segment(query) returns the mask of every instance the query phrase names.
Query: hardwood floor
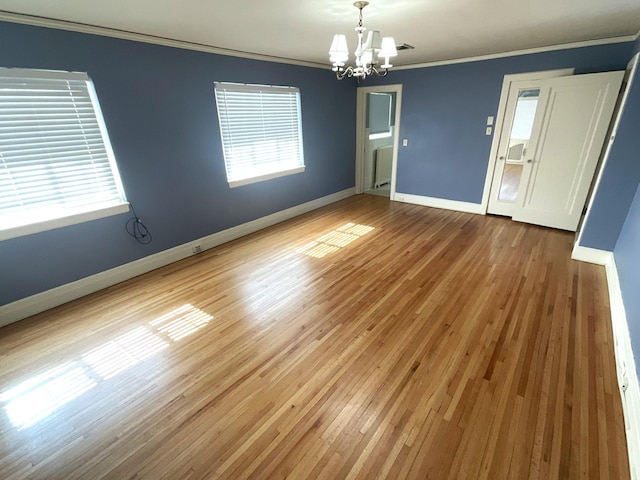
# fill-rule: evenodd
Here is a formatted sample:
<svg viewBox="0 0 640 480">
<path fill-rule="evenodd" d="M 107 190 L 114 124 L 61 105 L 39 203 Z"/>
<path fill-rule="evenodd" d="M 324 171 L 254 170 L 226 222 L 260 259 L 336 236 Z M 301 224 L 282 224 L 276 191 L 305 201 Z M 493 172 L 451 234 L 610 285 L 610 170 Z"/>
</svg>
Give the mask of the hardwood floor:
<svg viewBox="0 0 640 480">
<path fill-rule="evenodd" d="M 360 195 L 158 270 L 4 328 L 0 332 L 0 477 L 49 479 L 358 478 L 476 479 L 629 478 L 623 421 L 616 379 L 604 268 L 569 260 L 573 235 L 501 219 L 395 203 L 381 197 Z"/>
</svg>

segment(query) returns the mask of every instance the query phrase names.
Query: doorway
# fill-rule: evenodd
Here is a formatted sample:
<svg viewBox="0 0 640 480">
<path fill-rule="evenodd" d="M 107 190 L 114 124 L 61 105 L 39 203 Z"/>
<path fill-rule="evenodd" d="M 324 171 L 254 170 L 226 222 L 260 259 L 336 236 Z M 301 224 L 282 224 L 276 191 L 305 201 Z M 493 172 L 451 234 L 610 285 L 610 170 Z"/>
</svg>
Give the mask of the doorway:
<svg viewBox="0 0 640 480">
<path fill-rule="evenodd" d="M 395 181 L 401 105 L 401 84 L 375 87 L 359 87 L 357 95 L 356 177 L 356 193 L 366 193 L 384 196 L 392 199 L 395 192 Z"/>
<path fill-rule="evenodd" d="M 497 144 L 487 212 L 511 217 L 515 220 L 572 231 L 576 231 L 601 152 L 621 84 L 623 72 L 608 72 L 585 75 L 552 77 L 533 80 L 512 81 L 506 93 L 503 116 L 494 140 Z"/>
</svg>

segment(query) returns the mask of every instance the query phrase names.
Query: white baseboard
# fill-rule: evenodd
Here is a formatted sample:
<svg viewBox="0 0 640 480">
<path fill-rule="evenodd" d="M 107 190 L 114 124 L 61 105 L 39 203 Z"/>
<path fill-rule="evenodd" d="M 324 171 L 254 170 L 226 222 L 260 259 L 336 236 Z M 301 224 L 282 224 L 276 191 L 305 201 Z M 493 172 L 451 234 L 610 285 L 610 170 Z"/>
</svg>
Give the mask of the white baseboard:
<svg viewBox="0 0 640 480">
<path fill-rule="evenodd" d="M 437 208 L 477 214 L 486 214 L 481 204 L 444 199 L 433 197 L 422 196 L 403 193 L 394 193 L 392 200 L 407 203 Z"/>
<path fill-rule="evenodd" d="M 613 253 L 605 252 L 610 255 L 605 265 L 610 299 L 612 326 L 614 338 L 614 348 L 618 381 L 622 402 L 629 460 L 632 480 L 640 480 L 640 385 L 635 364 L 631 343 L 626 314 L 615 261 Z"/>
<path fill-rule="evenodd" d="M 355 188 L 351 188 L 263 217 L 202 238 L 81 279 L 7 304 L 0 307 L 0 327 L 1 327 L 116 284 L 126 280 L 193 255 L 193 246 L 201 245 L 202 250 L 206 250 L 319 208 L 355 195 Z"/>
<path fill-rule="evenodd" d="M 576 243 L 574 246 L 571 256 L 572 259 L 595 264 L 601 265 L 605 265 L 609 262 L 612 257 L 612 253 L 607 251 L 581 246 Z"/>
</svg>

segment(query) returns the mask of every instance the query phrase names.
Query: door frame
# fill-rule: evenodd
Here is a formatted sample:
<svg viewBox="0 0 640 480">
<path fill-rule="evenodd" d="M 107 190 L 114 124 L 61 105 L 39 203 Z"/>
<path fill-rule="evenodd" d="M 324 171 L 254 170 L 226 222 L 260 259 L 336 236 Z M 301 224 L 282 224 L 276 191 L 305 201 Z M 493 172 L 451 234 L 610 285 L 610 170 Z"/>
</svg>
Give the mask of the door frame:
<svg viewBox="0 0 640 480">
<path fill-rule="evenodd" d="M 396 93 L 396 101 L 394 135 L 393 144 L 392 168 L 390 192 L 390 199 L 395 200 L 396 184 L 397 160 L 399 145 L 400 120 L 402 96 L 402 84 L 394 84 L 390 85 L 385 85 L 366 87 L 357 87 L 357 93 L 356 116 L 356 143 L 355 186 L 356 194 L 362 194 L 364 191 L 364 154 L 365 142 L 367 94 L 372 93 Z"/>
<path fill-rule="evenodd" d="M 569 76 L 574 74 L 575 68 L 566 68 L 564 69 L 552 70 L 504 75 L 498 108 L 494 125 L 495 125 L 492 140 L 481 205 L 481 210 L 483 214 L 487 213 L 490 192 L 498 156 L 498 149 L 505 121 L 508 95 L 513 82 L 529 81 L 533 81 L 556 77 Z"/>
</svg>

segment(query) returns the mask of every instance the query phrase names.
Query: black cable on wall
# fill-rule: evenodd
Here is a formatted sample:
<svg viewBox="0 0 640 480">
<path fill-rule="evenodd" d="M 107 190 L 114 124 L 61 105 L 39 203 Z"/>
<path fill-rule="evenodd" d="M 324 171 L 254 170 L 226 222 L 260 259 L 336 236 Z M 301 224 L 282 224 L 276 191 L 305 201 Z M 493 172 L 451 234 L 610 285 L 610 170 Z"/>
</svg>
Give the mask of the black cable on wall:
<svg viewBox="0 0 640 480">
<path fill-rule="evenodd" d="M 149 244 L 152 240 L 152 236 L 150 232 L 137 215 L 134 208 L 132 204 L 130 204 L 133 215 L 133 217 L 126 222 L 125 227 L 126 232 L 135 239 L 138 243 L 143 244 Z"/>
</svg>

